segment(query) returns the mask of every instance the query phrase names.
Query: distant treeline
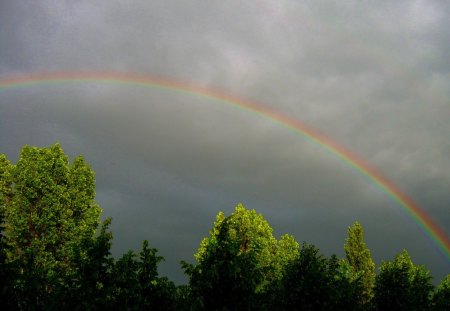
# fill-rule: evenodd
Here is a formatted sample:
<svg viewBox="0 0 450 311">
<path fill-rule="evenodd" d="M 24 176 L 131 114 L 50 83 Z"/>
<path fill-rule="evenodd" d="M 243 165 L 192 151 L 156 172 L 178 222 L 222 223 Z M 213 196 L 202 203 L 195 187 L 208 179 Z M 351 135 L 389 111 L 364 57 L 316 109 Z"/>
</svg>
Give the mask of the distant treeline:
<svg viewBox="0 0 450 311">
<path fill-rule="evenodd" d="M 414 265 L 406 249 L 390 261 L 384 261 L 377 270 L 365 242 L 363 228 L 358 222 L 348 228 L 348 236 L 344 245 L 346 258 L 341 259 L 334 255 L 327 259 L 314 245 L 304 243 L 300 246 L 291 235 L 284 235 L 278 240 L 273 236 L 272 229 L 262 215 L 239 204 L 231 215 L 218 214 L 209 235 L 202 240 L 193 264 L 180 262 L 189 280 L 187 285 L 176 286 L 167 278 L 158 276 L 157 266 L 163 259 L 145 240 L 139 253 L 129 251 L 116 261 L 110 253 L 112 238 L 109 219 L 100 224 L 101 209 L 95 202 L 95 174 L 81 156 L 71 162 L 57 143 L 49 148 L 23 147 L 16 165 L 11 164 L 4 154 L 0 155 L 0 310 L 258 310 L 377 310 L 381 311 L 402 310 L 450 310 L 450 274 L 437 286 L 432 286 L 430 273 L 425 267 Z"/>
</svg>

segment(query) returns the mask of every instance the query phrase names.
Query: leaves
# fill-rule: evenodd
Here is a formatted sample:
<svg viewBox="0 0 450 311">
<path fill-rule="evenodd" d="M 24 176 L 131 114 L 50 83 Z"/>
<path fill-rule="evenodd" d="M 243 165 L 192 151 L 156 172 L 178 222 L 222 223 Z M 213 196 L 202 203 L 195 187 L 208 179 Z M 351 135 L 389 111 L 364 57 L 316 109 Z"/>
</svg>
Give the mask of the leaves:
<svg viewBox="0 0 450 311">
<path fill-rule="evenodd" d="M 450 310 L 450 274 L 445 277 L 437 287 L 433 295 L 433 306 L 432 310 L 435 311 L 441 311 Z"/>
<path fill-rule="evenodd" d="M 356 310 L 358 306 L 355 300 L 357 287 L 351 281 L 348 271 L 349 267 L 345 261 L 339 261 L 335 255 L 328 259 L 323 256 L 315 246 L 305 243 L 303 243 L 299 256 L 286 267 L 286 271 L 280 285 L 279 292 L 279 298 L 275 300 L 274 306 L 282 310 Z"/>
<path fill-rule="evenodd" d="M 86 259 L 89 248 L 83 247 L 93 241 L 99 222 L 101 210 L 94 200 L 95 192 L 94 173 L 80 156 L 71 164 L 58 143 L 48 148 L 40 148 L 24 146 L 20 154 L 17 164 L 11 166 L 4 155 L 0 156 L 1 192 L 1 204 L 5 225 L 6 261 L 10 267 L 15 267 L 16 281 L 12 284 L 24 306 L 43 306 L 52 301 L 56 294 L 66 291 L 74 278 L 79 274 L 79 263 Z"/>
<path fill-rule="evenodd" d="M 386 261 L 381 264 L 380 273 L 376 276 L 375 293 L 374 301 L 377 310 L 428 310 L 430 306 L 431 293 L 432 291 L 431 278 L 428 271 L 422 266 L 416 266 L 414 265 L 408 252 L 405 250 L 395 257 L 393 261 Z"/>
<path fill-rule="evenodd" d="M 116 261 L 111 255 L 112 233 L 109 229 L 112 219 L 106 219 L 98 229 L 101 210 L 95 201 L 95 174 L 81 155 L 71 163 L 58 143 L 49 148 L 23 147 L 17 164 L 11 164 L 5 155 L 0 154 L 0 309 L 5 310 L 144 310 L 347 310 L 450 310 L 450 275 L 445 278 L 436 289 L 432 287 L 430 273 L 424 267 L 414 265 L 407 251 L 403 251 L 392 260 L 383 262 L 377 275 L 370 251 L 364 241 L 364 230 L 358 222 L 349 227 L 344 247 L 346 260 L 333 255 L 327 259 L 315 246 L 305 243 L 300 248 L 293 236 L 285 234 L 278 241 L 273 235 L 273 230 L 263 216 L 238 204 L 231 215 L 218 214 L 208 236 L 202 240 L 193 265 L 182 261 L 182 268 L 189 277 L 189 285 L 176 286 L 166 278 L 158 275 L 158 266 L 164 259 L 145 239 L 139 252 L 129 251 Z"/>
<path fill-rule="evenodd" d="M 221 212 L 217 215 L 214 225 L 210 232 L 210 236 L 203 239 L 195 257 L 198 265 L 188 265 L 183 262 L 183 266 L 190 279 L 190 284 L 194 293 L 203 303 L 205 310 L 217 310 L 224 308 L 231 310 L 244 310 L 251 308 L 251 304 L 258 302 L 258 297 L 271 288 L 271 284 L 281 279 L 284 266 L 298 255 L 298 243 L 290 236 L 286 235 L 278 242 L 272 234 L 272 229 L 264 218 L 253 210 L 247 210 L 242 204 L 238 204 L 232 214 L 227 217 Z"/>
<path fill-rule="evenodd" d="M 345 242 L 344 248 L 347 259 L 351 268 L 352 276 L 352 280 L 357 281 L 361 283 L 361 289 L 358 295 L 358 302 L 361 307 L 367 306 L 373 297 L 373 290 L 375 279 L 375 266 L 370 251 L 364 241 L 364 231 L 361 225 L 356 221 L 352 226 L 348 228 L 348 236 Z"/>
<path fill-rule="evenodd" d="M 133 251 L 129 251 L 120 258 L 113 267 L 112 278 L 113 283 L 111 288 L 112 292 L 112 297 L 111 306 L 116 309 L 121 310 L 142 310 L 146 309 L 157 310 L 174 310 L 176 290 L 174 284 L 165 278 L 158 277 L 157 267 L 158 263 L 162 261 L 163 257 L 157 255 L 157 250 L 149 247 L 148 241 L 143 241 L 141 250 L 137 256 Z"/>
</svg>

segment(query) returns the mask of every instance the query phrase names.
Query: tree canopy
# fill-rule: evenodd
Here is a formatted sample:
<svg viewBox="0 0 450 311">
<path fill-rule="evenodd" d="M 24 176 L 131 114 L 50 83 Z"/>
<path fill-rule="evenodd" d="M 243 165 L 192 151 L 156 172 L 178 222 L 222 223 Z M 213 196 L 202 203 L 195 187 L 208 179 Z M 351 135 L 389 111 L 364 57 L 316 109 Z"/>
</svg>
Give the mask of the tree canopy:
<svg viewBox="0 0 450 311">
<path fill-rule="evenodd" d="M 358 294 L 358 304 L 362 307 L 367 306 L 373 297 L 373 289 L 375 281 L 375 264 L 372 258 L 371 253 L 364 241 L 364 231 L 361 225 L 356 221 L 352 226 L 348 228 L 348 236 L 345 242 L 344 248 L 347 259 L 351 268 L 352 276 L 352 280 L 356 282 L 360 282 L 360 291 Z"/>
<path fill-rule="evenodd" d="M 282 278 L 284 266 L 298 256 L 298 244 L 291 236 L 285 235 L 278 242 L 272 234 L 273 230 L 261 214 L 257 214 L 255 210 L 247 210 L 242 204 L 238 204 L 234 212 L 228 218 L 222 213 L 218 214 L 213 227 L 210 232 L 210 236 L 203 239 L 195 256 L 197 265 L 186 265 L 185 269 L 190 277 L 190 284 L 194 294 L 199 298 L 206 310 L 220 310 L 224 308 L 231 310 L 247 310 L 270 288 L 272 284 Z"/>
<path fill-rule="evenodd" d="M 23 147 L 16 165 L 12 164 L 5 155 L 0 154 L 0 310 L 167 310 L 194 311 L 235 310 L 369 310 L 373 311 L 402 310 L 428 310 L 437 311 L 450 310 L 450 274 L 436 287 L 432 286 L 430 272 L 422 266 L 415 265 L 406 249 L 390 261 L 383 261 L 377 271 L 369 249 L 364 240 L 363 226 L 357 222 L 348 228 L 344 247 L 346 258 L 339 258 L 335 255 L 325 257 L 316 246 L 303 242 L 301 248 L 293 236 L 286 234 L 276 239 L 272 228 L 262 215 L 239 204 L 229 216 L 219 212 L 208 236 L 202 239 L 193 264 L 182 262 L 182 267 L 189 278 L 188 284 L 178 286 L 158 273 L 158 264 L 165 259 L 145 240 L 139 253 L 131 250 L 116 259 L 111 254 L 112 237 L 110 217 L 100 224 L 101 209 L 95 201 L 95 174 L 81 155 L 71 162 L 58 143 L 48 148 Z"/>
<path fill-rule="evenodd" d="M 384 261 L 381 265 L 379 274 L 376 277 L 374 302 L 377 310 L 429 310 L 431 303 L 431 297 L 432 291 L 431 278 L 429 272 L 422 266 L 418 266 L 414 265 L 408 252 L 404 250 L 395 257 L 393 261 Z"/>
<path fill-rule="evenodd" d="M 87 258 L 87 249 L 82 248 L 86 241 L 93 239 L 98 225 L 101 211 L 95 200 L 94 173 L 81 156 L 77 157 L 71 165 L 60 145 L 56 144 L 48 149 L 25 146 L 21 151 L 17 165 L 9 164 L 3 156 L 2 192 L 4 220 L 5 225 L 6 261 L 17 271 L 17 277 L 12 285 L 24 308 L 52 304 L 53 296 L 65 290 L 66 280 L 76 278 L 78 271 L 76 260 Z"/>
</svg>

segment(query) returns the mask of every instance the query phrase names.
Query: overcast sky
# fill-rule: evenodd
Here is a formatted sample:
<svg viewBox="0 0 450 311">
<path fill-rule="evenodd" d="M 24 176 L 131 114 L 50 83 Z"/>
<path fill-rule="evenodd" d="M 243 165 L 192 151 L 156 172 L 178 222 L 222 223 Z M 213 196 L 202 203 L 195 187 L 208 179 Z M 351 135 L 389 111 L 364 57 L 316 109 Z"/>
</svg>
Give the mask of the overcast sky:
<svg viewBox="0 0 450 311">
<path fill-rule="evenodd" d="M 232 0 L 174 1 L 168 0 L 46 1 L 0 0 L 0 79 L 19 74 L 59 71 L 108 71 L 157 75 L 223 91 L 235 96 L 252 99 L 307 124 L 364 159 L 407 194 L 450 235 L 450 5 L 447 1 L 294 1 L 274 0 L 242 1 Z M 48 146 L 58 141 L 71 158 L 82 153 L 96 172 L 98 201 L 104 211 L 103 217 L 113 217 L 114 253 L 117 257 L 131 248 L 137 250 L 145 238 L 167 259 L 159 271 L 178 283 L 186 282 L 178 263 L 181 259 L 193 262 L 193 255 L 220 210 L 229 215 L 239 201 L 263 214 L 272 226 L 277 237 L 285 233 L 293 234 L 297 240 L 313 243 L 327 255 L 335 253 L 342 257 L 347 227 L 357 220 L 364 226 L 367 243 L 376 261 L 389 260 L 406 247 L 416 263 L 424 264 L 438 280 L 450 272 L 450 264 L 405 212 L 369 180 L 324 149 L 283 126 L 250 112 L 203 97 L 157 88 L 93 82 L 42 85 L 0 90 L 0 153 L 5 153 L 14 163 L 22 145 Z"/>
</svg>

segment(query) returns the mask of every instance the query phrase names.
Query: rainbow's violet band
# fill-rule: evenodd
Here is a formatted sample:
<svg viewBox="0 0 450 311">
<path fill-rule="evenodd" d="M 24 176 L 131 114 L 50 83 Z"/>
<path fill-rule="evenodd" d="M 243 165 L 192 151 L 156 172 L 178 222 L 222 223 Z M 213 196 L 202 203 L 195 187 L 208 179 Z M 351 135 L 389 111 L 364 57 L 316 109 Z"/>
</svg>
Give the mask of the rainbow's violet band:
<svg viewBox="0 0 450 311">
<path fill-rule="evenodd" d="M 427 237 L 431 239 L 450 264 L 450 239 L 431 217 L 394 184 L 383 176 L 373 167 L 351 152 L 324 135 L 296 119 L 252 100 L 239 98 L 219 90 L 157 76 L 131 73 L 109 72 L 52 72 L 50 73 L 37 73 L 5 77 L 0 79 L 0 89 L 25 87 L 35 85 L 60 83 L 65 82 L 94 82 L 130 84 L 137 86 L 154 87 L 180 91 L 206 97 L 227 104 L 236 106 L 257 114 L 280 124 L 300 134 L 305 138 L 321 146 L 330 152 L 371 181 L 401 207 L 406 214 L 417 224 Z"/>
</svg>

